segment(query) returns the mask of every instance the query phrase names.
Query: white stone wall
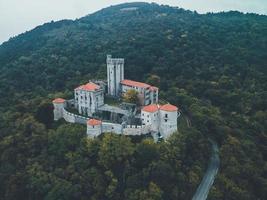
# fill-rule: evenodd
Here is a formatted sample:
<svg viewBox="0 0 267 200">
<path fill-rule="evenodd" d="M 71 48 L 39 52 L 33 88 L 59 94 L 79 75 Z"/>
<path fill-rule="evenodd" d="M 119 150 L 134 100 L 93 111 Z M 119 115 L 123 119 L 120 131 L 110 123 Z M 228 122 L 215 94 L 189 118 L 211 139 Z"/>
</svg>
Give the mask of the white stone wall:
<svg viewBox="0 0 267 200">
<path fill-rule="evenodd" d="M 70 123 L 86 124 L 89 118 L 88 118 L 74 114 L 69 112 L 64 109 L 66 108 L 63 108 L 62 111 L 62 118 L 64 118 L 64 120 Z"/>
<path fill-rule="evenodd" d="M 94 138 L 99 136 L 102 132 L 102 126 L 100 125 L 90 126 L 92 125 L 87 124 L 87 134 L 90 138 Z"/>
<path fill-rule="evenodd" d="M 122 125 L 120 124 L 110 123 L 106 122 L 102 122 L 102 132 L 110 132 L 118 134 L 122 134 Z"/>
<path fill-rule="evenodd" d="M 173 133 L 177 131 L 177 118 L 178 116 L 177 111 L 170 112 L 166 111 L 160 110 L 160 127 L 159 129 L 162 136 L 166 139 Z"/>
<path fill-rule="evenodd" d="M 53 103 L 54 107 L 54 111 L 53 109 L 54 115 L 54 120 L 56 121 L 62 118 L 66 121 L 72 123 L 86 124 L 88 118 L 82 116 L 76 115 L 67 111 L 66 112 L 65 105 L 66 107 L 66 102 L 64 103 Z"/>
<path fill-rule="evenodd" d="M 158 90 L 155 90 L 155 91 L 147 89 L 146 91 L 144 105 L 157 104 L 158 102 Z"/>
<path fill-rule="evenodd" d="M 64 108 L 63 110 L 63 117 L 65 120 L 66 121 L 71 123 L 75 123 L 75 114 L 74 114 L 67 112 Z"/>
<path fill-rule="evenodd" d="M 143 105 L 147 105 L 151 104 L 150 94 L 150 90 L 148 88 L 146 89 L 145 90 L 144 97 L 144 101 Z"/>
<path fill-rule="evenodd" d="M 152 91 L 151 90 L 150 95 L 151 104 L 157 104 L 158 102 L 158 90 L 154 90 L 156 91 Z"/>
<path fill-rule="evenodd" d="M 147 125 L 151 126 L 151 131 L 153 131 L 158 132 L 159 130 L 159 113 L 158 111 L 151 113 L 152 112 L 147 112 L 142 110 L 141 113 L 141 118 L 143 126 L 145 125 L 146 127 Z"/>
<path fill-rule="evenodd" d="M 88 116 L 92 116 L 97 110 L 100 106 L 104 105 L 104 93 L 103 89 L 96 91 L 88 91 L 79 89 L 75 89 L 74 94 L 75 92 L 75 103 L 78 110 L 80 114 L 87 114 Z"/>
<path fill-rule="evenodd" d="M 151 130 L 151 126 L 142 126 L 128 125 L 127 127 L 123 129 L 123 134 L 126 135 L 139 135 L 148 134 Z"/>
<path fill-rule="evenodd" d="M 134 87 L 122 84 L 122 93 L 125 93 L 129 90 L 134 90 L 138 92 L 139 93 L 144 93 L 144 88 L 138 87 Z"/>
</svg>

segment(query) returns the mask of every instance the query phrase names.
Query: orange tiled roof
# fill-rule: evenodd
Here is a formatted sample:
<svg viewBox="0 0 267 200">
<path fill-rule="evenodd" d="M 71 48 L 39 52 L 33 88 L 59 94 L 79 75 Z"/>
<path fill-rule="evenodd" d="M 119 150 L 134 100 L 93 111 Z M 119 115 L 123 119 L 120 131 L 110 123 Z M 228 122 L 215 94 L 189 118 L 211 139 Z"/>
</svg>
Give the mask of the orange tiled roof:
<svg viewBox="0 0 267 200">
<path fill-rule="evenodd" d="M 102 123 L 102 121 L 94 119 L 89 119 L 87 122 L 87 124 L 92 126 L 101 125 Z"/>
<path fill-rule="evenodd" d="M 64 103 L 65 101 L 65 99 L 61 98 L 57 98 L 52 101 L 54 103 Z"/>
<path fill-rule="evenodd" d="M 175 106 L 170 104 L 166 104 L 162 106 L 161 105 L 160 110 L 171 112 L 177 111 L 179 109 Z"/>
<path fill-rule="evenodd" d="M 82 85 L 76 88 L 77 89 L 79 89 L 89 91 L 95 91 L 101 88 L 100 87 L 100 86 L 94 83 L 90 82 L 91 83 L 88 83 L 84 85 Z"/>
<path fill-rule="evenodd" d="M 159 107 L 157 104 L 153 104 L 146 106 L 142 108 L 142 111 L 149 112 L 153 113 L 154 112 L 158 111 Z"/>
<path fill-rule="evenodd" d="M 135 87 L 147 88 L 152 87 L 148 84 L 144 83 L 130 80 L 125 79 L 121 81 L 121 84 Z"/>
</svg>

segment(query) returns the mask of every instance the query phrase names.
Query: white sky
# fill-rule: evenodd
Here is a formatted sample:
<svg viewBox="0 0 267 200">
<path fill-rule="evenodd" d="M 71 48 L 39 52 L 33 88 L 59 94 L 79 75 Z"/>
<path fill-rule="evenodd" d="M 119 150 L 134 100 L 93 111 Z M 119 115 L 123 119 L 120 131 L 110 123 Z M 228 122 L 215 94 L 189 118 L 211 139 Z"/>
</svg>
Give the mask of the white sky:
<svg viewBox="0 0 267 200">
<path fill-rule="evenodd" d="M 0 44 L 11 37 L 32 29 L 37 26 L 52 20 L 71 19 L 79 18 L 100 9 L 108 6 L 126 2 L 131 2 L 140 1 L 151 2 L 153 1 L 139 0 L 94 0 L 96 1 L 90 0 L 0 0 Z M 186 9 L 195 10 L 201 13 L 234 10 L 238 10 L 244 12 L 252 12 L 267 15 L 267 0 L 154 0 L 153 2 L 181 7 Z"/>
</svg>

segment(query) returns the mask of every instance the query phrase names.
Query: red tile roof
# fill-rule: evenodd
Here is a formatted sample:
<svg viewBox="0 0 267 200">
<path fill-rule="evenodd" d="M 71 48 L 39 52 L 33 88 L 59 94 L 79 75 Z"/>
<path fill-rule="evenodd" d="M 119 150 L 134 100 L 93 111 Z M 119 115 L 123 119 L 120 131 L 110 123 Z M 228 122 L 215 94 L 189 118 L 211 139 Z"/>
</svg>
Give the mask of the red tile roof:
<svg viewBox="0 0 267 200">
<path fill-rule="evenodd" d="M 146 106 L 142 108 L 142 111 L 154 113 L 154 112 L 158 111 L 159 107 L 159 106 L 155 104 L 151 104 L 151 105 Z"/>
<path fill-rule="evenodd" d="M 152 87 L 148 84 L 144 83 L 130 80 L 124 79 L 126 80 L 122 80 L 121 83 L 121 84 L 135 87 L 147 88 Z"/>
<path fill-rule="evenodd" d="M 102 123 L 102 121 L 94 119 L 89 119 L 87 122 L 87 124 L 92 126 L 101 125 Z"/>
<path fill-rule="evenodd" d="M 100 86 L 94 83 L 90 82 L 91 83 L 88 83 L 84 85 L 82 85 L 76 88 L 77 89 L 79 89 L 89 91 L 95 91 L 101 88 L 100 87 Z"/>
<path fill-rule="evenodd" d="M 162 106 L 161 105 L 160 110 L 171 112 L 177 111 L 179 109 L 175 106 L 170 104 L 166 104 Z"/>
<path fill-rule="evenodd" d="M 61 98 L 57 98 L 52 101 L 54 103 L 64 103 L 65 101 L 65 99 Z"/>
</svg>

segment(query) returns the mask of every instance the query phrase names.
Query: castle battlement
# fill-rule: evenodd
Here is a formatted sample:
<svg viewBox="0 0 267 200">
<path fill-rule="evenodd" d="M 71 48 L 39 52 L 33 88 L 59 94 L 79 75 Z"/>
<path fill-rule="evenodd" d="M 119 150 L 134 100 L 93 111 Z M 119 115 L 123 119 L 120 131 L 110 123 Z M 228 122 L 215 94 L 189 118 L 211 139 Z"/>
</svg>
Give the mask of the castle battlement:
<svg viewBox="0 0 267 200">
<path fill-rule="evenodd" d="M 123 65 L 125 61 L 124 58 L 112 58 L 112 55 L 107 55 L 107 64 L 119 65 L 117 64 Z"/>
</svg>

